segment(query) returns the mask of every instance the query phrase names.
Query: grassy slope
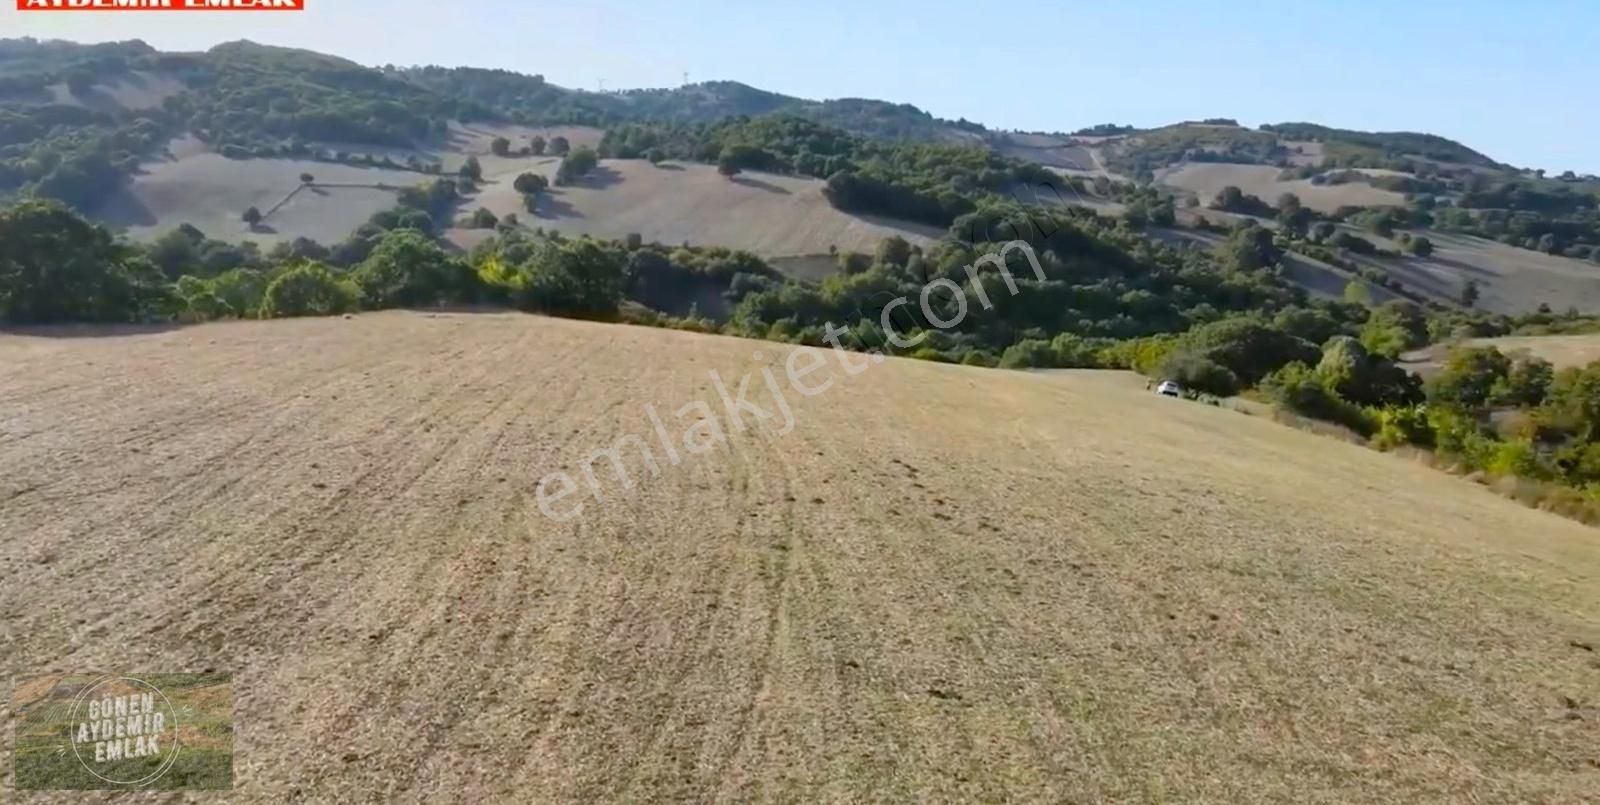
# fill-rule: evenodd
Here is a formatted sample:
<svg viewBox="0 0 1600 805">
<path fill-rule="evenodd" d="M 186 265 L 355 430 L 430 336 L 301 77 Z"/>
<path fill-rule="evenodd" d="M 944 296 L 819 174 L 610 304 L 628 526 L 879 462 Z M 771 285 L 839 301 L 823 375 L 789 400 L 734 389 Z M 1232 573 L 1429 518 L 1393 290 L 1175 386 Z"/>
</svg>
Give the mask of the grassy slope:
<svg viewBox="0 0 1600 805">
<path fill-rule="evenodd" d="M 320 184 L 344 184 L 406 186 L 424 181 L 426 177 L 410 171 L 357 167 L 309 160 L 275 159 L 230 160 L 210 151 L 191 137 L 175 139 L 168 159 L 145 164 L 142 173 L 98 212 L 103 220 L 126 227 L 131 237 L 144 241 L 155 238 L 186 222 L 194 225 L 211 237 L 229 241 L 254 240 L 266 245 L 303 236 L 329 245 L 345 238 L 375 212 L 395 205 L 395 192 L 374 187 L 320 187 L 297 192 L 300 173 L 310 172 Z M 294 197 L 266 218 L 262 227 L 253 232 L 240 220 L 243 211 L 253 205 L 266 214 L 292 193 Z"/>
<path fill-rule="evenodd" d="M 1478 308 L 1503 313 L 1527 313 L 1545 303 L 1558 312 L 1573 306 L 1584 312 L 1600 311 L 1600 267 L 1590 262 L 1515 247 L 1482 238 L 1432 231 L 1421 231 L 1436 245 L 1433 255 L 1425 259 L 1412 257 L 1390 258 L 1353 257 L 1358 262 L 1382 269 L 1410 288 L 1444 302 L 1456 303 L 1468 279 L 1477 282 L 1480 290 Z M 1400 243 L 1354 228 L 1352 232 L 1390 250 L 1402 250 Z"/>
<path fill-rule="evenodd" d="M 717 403 L 706 370 L 737 378 L 790 348 L 718 337 L 515 316 L 386 313 L 343 319 L 234 323 L 117 337 L 0 337 L 1 423 L 0 619 L 7 637 L 0 678 L 53 667 L 215 668 L 235 672 L 241 800 L 312 799 L 1274 801 L 1581 801 L 1600 786 L 1600 656 L 1572 644 L 1600 645 L 1600 543 L 1594 532 L 1419 465 L 1220 409 L 1154 397 L 1127 374 L 1023 374 L 895 360 L 847 380 L 826 355 L 837 387 L 797 405 L 794 433 L 734 435 L 730 449 L 689 460 L 560 524 L 535 511 L 534 482 L 625 433 L 650 434 L 646 402 L 664 416 L 693 399 Z"/>
<path fill-rule="evenodd" d="M 883 238 L 897 234 L 922 245 L 944 234 L 935 228 L 842 212 L 832 207 L 822 194 L 823 182 L 811 178 L 748 172 L 732 178 L 722 177 L 712 165 L 670 163 L 655 167 L 644 160 L 607 160 L 590 176 L 569 187 L 553 188 L 541 198 L 537 213 L 530 215 L 512 185 L 516 174 L 527 170 L 553 177 L 558 160 L 532 157 L 485 165 L 487 184 L 462 210 L 484 206 L 501 216 L 515 212 L 523 224 L 618 239 L 637 232 L 648 242 L 727 246 L 773 257 L 826 254 L 831 244 L 842 250 L 871 252 Z M 468 245 L 488 235 L 488 230 L 458 230 L 450 235 L 457 244 Z"/>
<path fill-rule="evenodd" d="M 1313 185 L 1307 180 L 1282 181 L 1278 177 L 1282 170 L 1276 166 L 1217 163 L 1185 163 L 1181 166 L 1159 173 L 1158 180 L 1161 184 L 1195 193 L 1207 204 L 1226 186 L 1232 185 L 1273 205 L 1282 193 L 1295 193 L 1306 207 L 1323 212 L 1331 212 L 1343 205 L 1367 206 L 1404 205 L 1403 194 L 1379 189 L 1364 183 L 1348 183 L 1340 185 Z"/>
<path fill-rule="evenodd" d="M 1508 355 L 1531 355 L 1551 362 L 1556 368 L 1581 367 L 1600 359 L 1600 334 L 1512 336 L 1468 339 L 1465 344 L 1469 346 L 1493 346 Z M 1453 344 L 1438 344 L 1425 349 L 1413 351 L 1404 356 L 1409 368 L 1426 376 L 1442 368 Z"/>
</svg>

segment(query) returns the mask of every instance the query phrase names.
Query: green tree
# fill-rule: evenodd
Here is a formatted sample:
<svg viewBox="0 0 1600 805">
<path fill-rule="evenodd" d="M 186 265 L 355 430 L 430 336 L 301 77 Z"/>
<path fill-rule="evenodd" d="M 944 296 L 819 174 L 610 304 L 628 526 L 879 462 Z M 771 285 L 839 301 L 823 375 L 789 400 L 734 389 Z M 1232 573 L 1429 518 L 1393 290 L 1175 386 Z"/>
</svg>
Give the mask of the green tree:
<svg viewBox="0 0 1600 805">
<path fill-rule="evenodd" d="M 562 136 L 556 136 L 549 139 L 546 149 L 547 153 L 557 156 L 565 156 L 571 149 L 568 139 Z"/>
<path fill-rule="evenodd" d="M 547 142 L 545 138 L 536 134 L 529 140 L 529 147 L 533 155 L 543 155 L 546 151 Z"/>
<path fill-rule="evenodd" d="M 314 182 L 314 175 L 308 172 L 304 172 L 299 175 L 299 179 L 302 184 L 309 185 Z"/>
<path fill-rule="evenodd" d="M 1516 359 L 1503 381 L 1495 385 L 1490 393 L 1495 404 L 1529 408 L 1542 405 L 1554 379 L 1554 366 L 1548 361 L 1532 356 Z"/>
<path fill-rule="evenodd" d="M 1461 294 L 1460 301 L 1463 306 L 1470 308 L 1475 307 L 1480 297 L 1480 292 L 1478 284 L 1475 279 L 1468 279 L 1463 288 Z"/>
<path fill-rule="evenodd" d="M 1424 236 L 1414 236 L 1408 244 L 1408 250 L 1414 255 L 1425 258 L 1431 256 L 1434 251 L 1434 245 L 1430 239 Z"/>
<path fill-rule="evenodd" d="M 717 169 L 722 176 L 730 178 L 740 173 L 741 169 L 737 162 L 725 155 L 718 160 Z"/>
<path fill-rule="evenodd" d="M 593 149 L 586 146 L 580 146 L 568 154 L 562 161 L 556 173 L 556 185 L 566 185 L 587 174 L 598 165 L 598 155 Z"/>
<path fill-rule="evenodd" d="M 281 274 L 266 287 L 260 313 L 265 318 L 328 315 L 343 313 L 355 309 L 360 292 L 354 283 L 340 277 L 326 267 L 316 263 L 308 263 L 290 269 Z"/>
<path fill-rule="evenodd" d="M 241 216 L 241 220 L 253 229 L 258 226 L 263 219 L 262 213 L 254 205 L 246 209 Z"/>
<path fill-rule="evenodd" d="M 1161 378 L 1174 381 L 1184 388 L 1219 396 L 1231 396 L 1239 390 L 1240 382 L 1238 376 L 1220 363 L 1204 355 L 1189 351 L 1179 351 L 1171 354 L 1159 365 L 1158 374 Z"/>
<path fill-rule="evenodd" d="M 26 324 L 73 321 L 138 321 L 154 317 L 169 298 L 159 269 L 152 262 L 115 241 L 106 230 L 87 221 L 55 201 L 25 201 L 0 213 L 0 321 Z"/>
<path fill-rule="evenodd" d="M 486 208 L 480 207 L 473 212 L 470 221 L 470 227 L 480 229 L 493 229 L 498 223 L 498 217 L 491 211 Z"/>
<path fill-rule="evenodd" d="M 1486 406 L 1493 397 L 1496 387 L 1504 384 L 1511 369 L 1511 361 L 1494 347 L 1462 347 L 1451 350 L 1443 368 L 1428 380 L 1425 385 L 1429 402 L 1455 406 L 1469 410 L 1477 410 Z"/>
<path fill-rule="evenodd" d="M 465 179 L 469 179 L 473 182 L 481 182 L 483 177 L 481 164 L 475 156 L 469 156 L 465 162 L 458 171 L 459 176 Z"/>
<path fill-rule="evenodd" d="M 895 266 L 902 268 L 906 267 L 913 253 L 912 245 L 902 237 L 895 235 L 882 239 L 879 243 L 875 253 L 875 260 L 876 264 Z"/>
<path fill-rule="evenodd" d="M 369 308 L 414 307 L 432 305 L 444 302 L 469 301 L 473 295 L 474 278 L 464 263 L 445 252 L 436 242 L 417 230 L 395 230 L 384 234 L 367 258 L 351 272 L 351 277 L 359 288 L 363 303 Z"/>
<path fill-rule="evenodd" d="M 492 154 L 502 157 L 509 157 L 511 149 L 511 144 L 508 138 L 501 136 L 497 136 L 492 140 L 490 148 Z"/>
<path fill-rule="evenodd" d="M 1393 359 L 1399 356 L 1404 351 L 1422 346 L 1428 342 L 1427 317 L 1416 304 L 1402 300 L 1395 300 L 1384 304 L 1375 309 L 1360 332 L 1360 340 L 1370 353 Z"/>
<path fill-rule="evenodd" d="M 516 191 L 523 194 L 537 193 L 547 189 L 549 182 L 543 175 L 530 172 L 525 172 L 518 175 L 514 181 L 513 186 Z"/>
<path fill-rule="evenodd" d="M 1225 263 L 1238 270 L 1245 271 L 1255 271 L 1274 265 L 1282 256 L 1274 241 L 1272 233 L 1264 227 L 1249 225 L 1240 228 L 1233 232 L 1220 248 L 1221 255 Z"/>
</svg>

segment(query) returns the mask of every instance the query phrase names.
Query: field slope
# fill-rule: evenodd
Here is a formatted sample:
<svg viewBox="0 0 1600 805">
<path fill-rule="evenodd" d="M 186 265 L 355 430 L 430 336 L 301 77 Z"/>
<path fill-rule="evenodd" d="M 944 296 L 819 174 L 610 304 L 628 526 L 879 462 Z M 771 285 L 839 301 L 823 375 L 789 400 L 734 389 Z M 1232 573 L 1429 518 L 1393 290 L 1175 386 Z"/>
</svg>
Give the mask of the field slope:
<svg viewBox="0 0 1600 805">
<path fill-rule="evenodd" d="M 163 332 L 0 336 L 0 678 L 56 669 L 233 671 L 239 801 L 1164 801 L 1258 802 L 1584 801 L 1600 784 L 1600 547 L 1596 533 L 1422 466 L 1229 411 L 1149 396 L 1133 377 L 1112 373 L 1022 374 L 893 359 L 848 378 L 825 353 L 832 389 L 793 404 L 794 431 L 729 433 L 729 447 L 670 466 L 562 523 L 538 513 L 534 482 L 629 433 L 651 438 L 648 403 L 671 425 L 684 404 L 705 399 L 724 418 L 708 369 L 726 379 L 781 362 L 789 347 L 712 336 L 517 316 L 386 313 L 343 319 L 226 323 Z"/>
</svg>

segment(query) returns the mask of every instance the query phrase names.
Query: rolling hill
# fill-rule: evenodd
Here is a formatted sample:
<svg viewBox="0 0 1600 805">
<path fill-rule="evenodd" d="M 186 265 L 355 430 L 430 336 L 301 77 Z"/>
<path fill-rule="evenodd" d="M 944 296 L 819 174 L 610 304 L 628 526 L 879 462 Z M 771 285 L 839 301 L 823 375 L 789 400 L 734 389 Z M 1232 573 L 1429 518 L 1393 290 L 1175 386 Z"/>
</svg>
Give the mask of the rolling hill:
<svg viewBox="0 0 1600 805">
<path fill-rule="evenodd" d="M 98 45 L 10 40 L 0 42 L 0 197 L 35 194 L 61 199 L 146 241 L 187 222 L 211 237 L 274 244 L 303 237 L 331 245 L 392 204 L 398 189 L 430 180 L 412 160 L 452 171 L 474 155 L 491 182 L 457 211 L 458 217 L 480 206 L 535 226 L 599 235 L 732 247 L 795 263 L 797 273 L 816 279 L 830 268 L 829 249 L 866 250 L 888 233 L 926 243 L 961 212 L 1007 195 L 1005 186 L 973 185 L 992 169 L 948 176 L 936 158 L 858 147 L 852 160 L 785 152 L 728 183 L 707 173 L 724 144 L 700 144 L 674 171 L 620 160 L 576 186 L 549 193 L 530 213 L 506 180 L 525 170 L 551 174 L 554 161 L 491 155 L 492 138 L 561 134 L 575 144 L 599 145 L 603 126 L 625 123 L 694 126 L 746 116 L 813 121 L 837 138 L 856 136 L 869 143 L 929 143 L 987 149 L 1011 160 L 1003 169 L 1046 167 L 1072 181 L 1142 181 L 1177 202 L 1206 202 L 1230 185 L 1271 203 L 1289 192 L 1317 214 L 1344 216 L 1359 208 L 1427 213 L 1404 228 L 1441 245 L 1435 255 L 1394 258 L 1341 255 L 1360 270 L 1387 276 L 1421 299 L 1456 305 L 1469 281 L 1477 283 L 1484 309 L 1517 314 L 1544 304 L 1600 311 L 1593 264 L 1600 248 L 1595 207 L 1600 181 L 1534 176 L 1442 136 L 1411 132 L 1364 132 L 1306 123 L 1281 123 L 1248 128 L 1222 118 L 1146 129 L 1099 127 L 1080 135 L 995 131 L 965 120 L 945 121 L 911 105 L 864 99 L 806 100 L 729 81 L 603 93 L 557 87 L 537 75 L 467 68 L 369 68 L 335 56 L 239 41 L 198 53 L 162 53 L 139 41 Z M 860 194 L 876 207 L 829 201 L 818 180 L 887 166 L 901 173 Z M 1321 294 L 1337 283 L 1328 272 L 1303 261 L 1287 268 Z M 1119 189 L 1062 195 L 1120 216 Z M 450 242 L 471 246 L 490 230 L 448 232 Z M 247 228 L 239 220 L 249 206 L 265 213 L 263 225 Z M 893 184 L 909 170 L 919 171 L 917 189 Z M 354 164 L 351 155 L 392 160 L 388 165 Z M 784 149 L 782 139 L 748 144 L 760 148 Z M 299 188 L 301 172 L 318 178 L 311 188 Z M 1041 200 L 1030 186 L 1021 200 Z"/>
<path fill-rule="evenodd" d="M 649 419 L 654 409 L 675 438 L 723 415 L 708 369 L 727 379 L 783 366 L 793 346 L 516 315 L 382 314 L 121 333 L 71 329 L 0 335 L 0 501 L 0 623 L 6 624 L 5 679 L 45 667 L 216 668 L 234 673 L 240 800 L 987 800 L 1163 802 L 1586 801 L 1600 782 L 1600 551 L 1592 531 L 1417 464 L 1230 411 L 1152 396 L 1125 374 L 1007 372 L 893 359 L 849 377 L 825 351 L 808 384 L 833 384 L 813 397 L 787 392 L 795 422 L 724 426 L 727 446 L 669 464 Z M 580 479 L 580 514 L 558 522 L 540 513 L 540 478 L 581 468 L 629 433 L 658 451 L 660 474 L 626 458 L 635 485 L 617 483 L 600 457 L 597 501 Z"/>
</svg>

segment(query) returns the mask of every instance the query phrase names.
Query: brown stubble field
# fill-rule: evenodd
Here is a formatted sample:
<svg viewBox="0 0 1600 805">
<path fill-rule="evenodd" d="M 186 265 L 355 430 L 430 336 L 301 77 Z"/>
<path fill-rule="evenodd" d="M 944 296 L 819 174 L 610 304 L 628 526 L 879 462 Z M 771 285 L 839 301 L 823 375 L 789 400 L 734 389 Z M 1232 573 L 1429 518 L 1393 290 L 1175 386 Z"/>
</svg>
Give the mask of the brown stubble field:
<svg viewBox="0 0 1600 805">
<path fill-rule="evenodd" d="M 0 678 L 82 669 L 233 672 L 238 801 L 870 801 L 1583 802 L 1600 788 L 1600 546 L 1596 532 L 1417 464 L 1223 409 L 1154 397 L 1123 373 L 1028 374 L 893 359 L 850 378 L 824 353 L 835 386 L 814 398 L 788 393 L 798 421 L 787 435 L 757 428 L 626 489 L 609 482 L 577 518 L 558 523 L 538 513 L 535 482 L 630 433 L 650 438 L 649 402 L 671 426 L 680 405 L 704 399 L 722 416 L 707 370 L 728 379 L 781 362 L 791 347 L 721 337 L 512 315 L 391 313 L 314 320 L 224 323 L 160 332 L 0 334 Z"/>
</svg>

